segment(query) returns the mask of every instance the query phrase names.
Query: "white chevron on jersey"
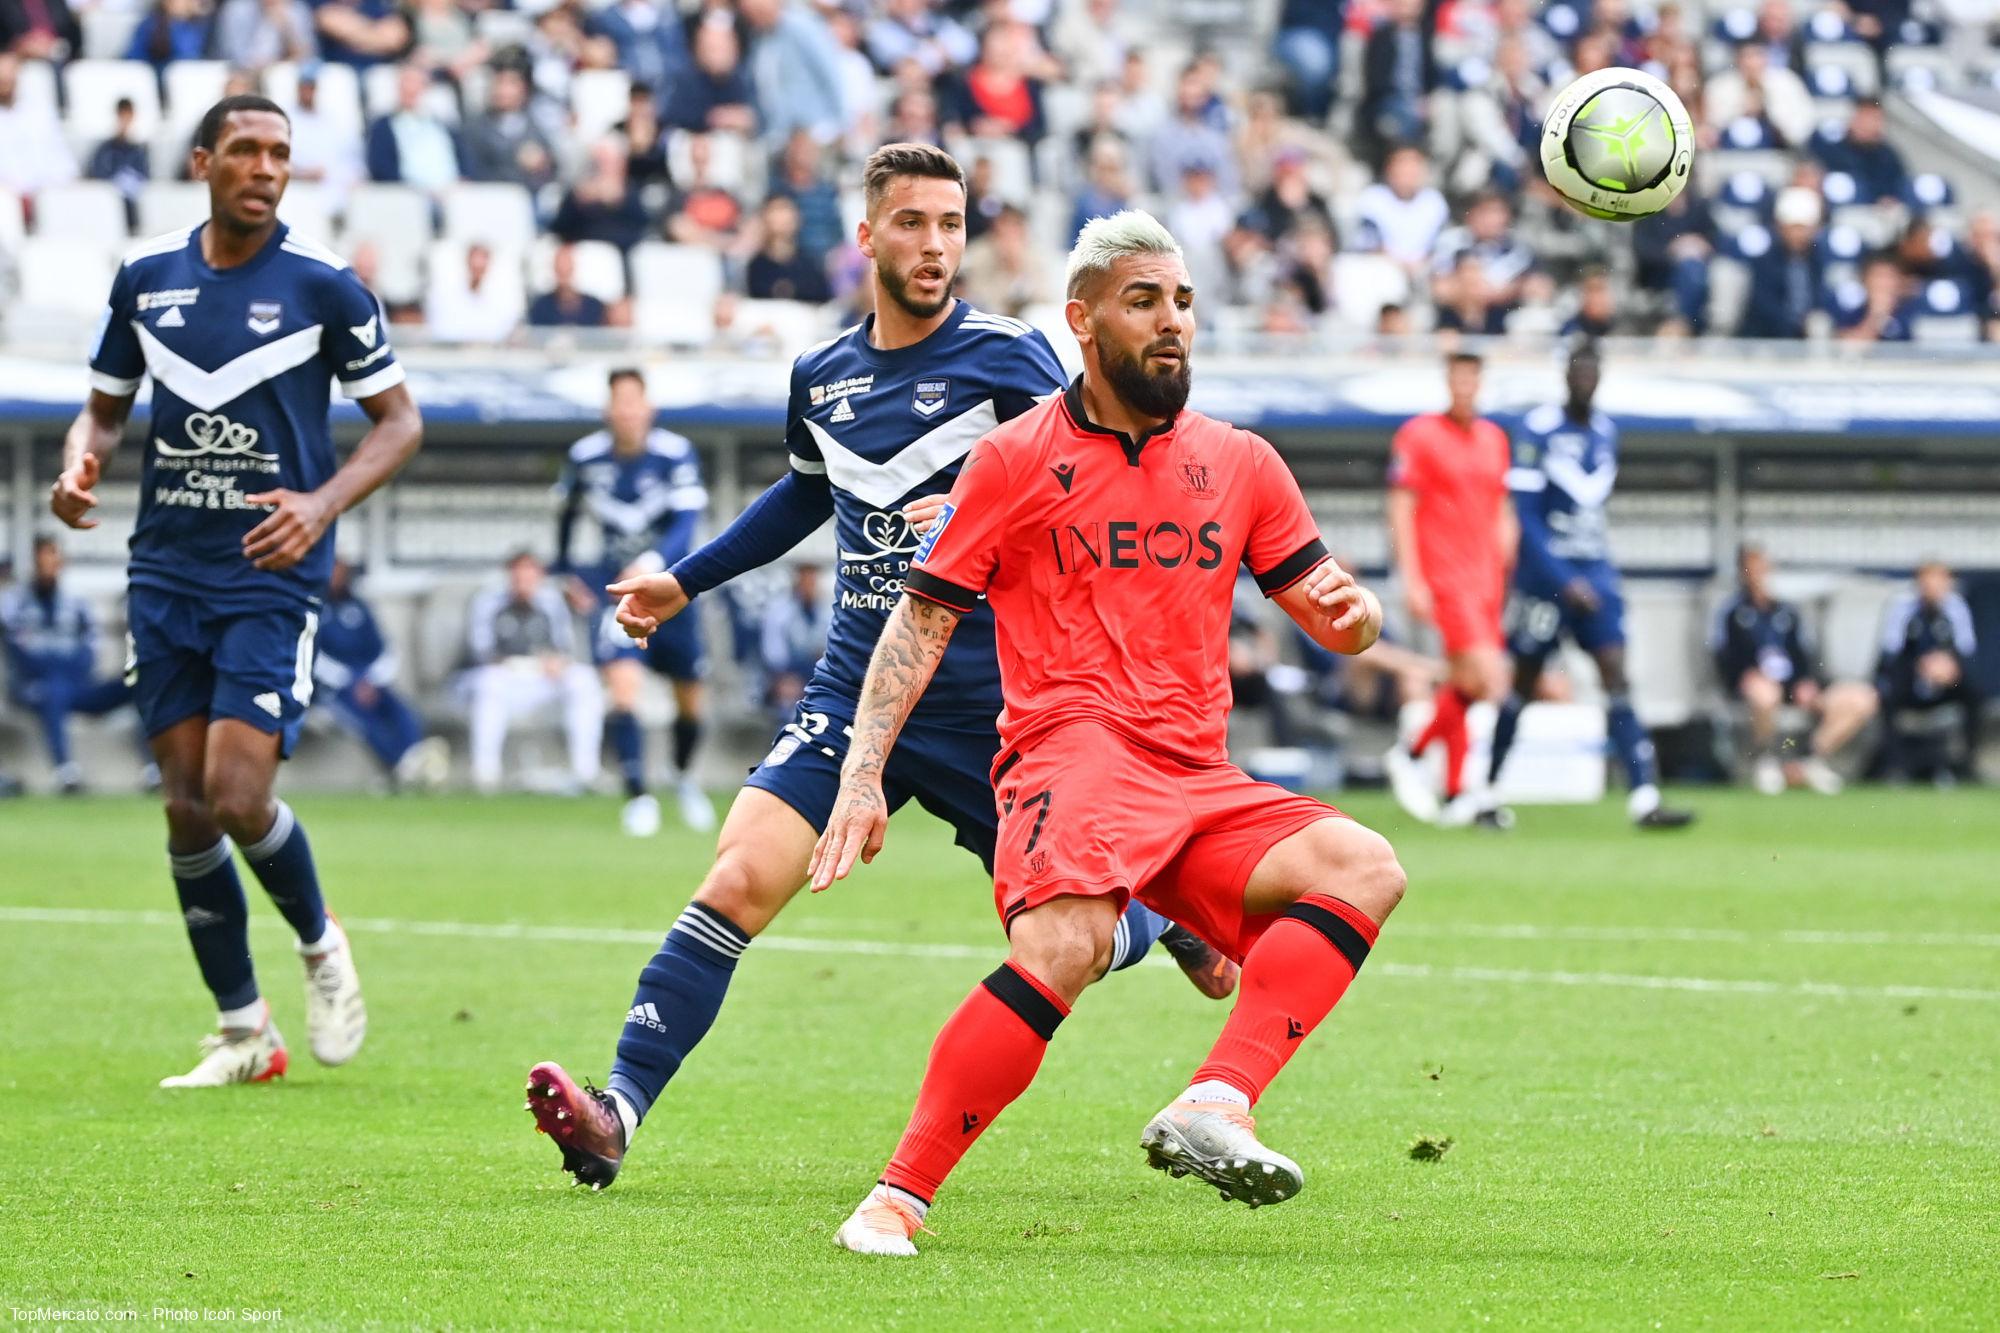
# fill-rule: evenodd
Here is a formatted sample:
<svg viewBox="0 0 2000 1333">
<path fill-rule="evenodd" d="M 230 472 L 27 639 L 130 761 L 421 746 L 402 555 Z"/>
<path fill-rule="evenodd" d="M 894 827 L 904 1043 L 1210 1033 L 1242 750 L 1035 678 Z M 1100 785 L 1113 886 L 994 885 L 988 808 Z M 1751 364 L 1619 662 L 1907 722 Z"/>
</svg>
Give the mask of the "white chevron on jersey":
<svg viewBox="0 0 2000 1333">
<path fill-rule="evenodd" d="M 998 426 L 997 412 L 990 398 L 920 436 L 887 462 L 876 463 L 846 448 L 825 427 L 808 417 L 804 421 L 823 454 L 830 483 L 881 509 L 893 505 L 921 483 L 963 459 L 977 441 Z"/>
<path fill-rule="evenodd" d="M 133 326 L 144 353 L 146 364 L 154 379 L 190 405 L 204 411 L 214 411 L 261 384 L 298 367 L 319 354 L 323 326 L 315 324 L 258 347 L 210 371 L 197 366 L 165 346 L 143 323 L 133 320 Z"/>
</svg>

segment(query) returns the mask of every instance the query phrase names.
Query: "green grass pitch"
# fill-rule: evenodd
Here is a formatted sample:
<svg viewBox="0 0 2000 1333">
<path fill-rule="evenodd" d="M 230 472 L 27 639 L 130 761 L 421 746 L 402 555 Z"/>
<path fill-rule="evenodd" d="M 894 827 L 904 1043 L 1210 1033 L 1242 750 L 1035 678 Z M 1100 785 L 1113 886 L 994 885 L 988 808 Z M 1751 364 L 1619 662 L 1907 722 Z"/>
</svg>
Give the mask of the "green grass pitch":
<svg viewBox="0 0 2000 1333">
<path fill-rule="evenodd" d="M 1412 891 L 1357 986 L 1260 1107 L 1260 1131 L 1308 1172 L 1298 1200 L 1254 1213 L 1142 1167 L 1138 1130 L 1195 1067 L 1224 1014 L 1163 964 L 1114 977 L 1090 993 L 1057 1039 L 1035 1087 L 981 1141 L 946 1189 L 918 1261 L 860 1260 L 829 1241 L 894 1144 L 936 1027 L 1001 954 L 987 884 L 936 823 L 899 817 L 883 860 L 821 898 L 803 898 L 746 957 L 719 1025 L 648 1122 L 617 1188 L 597 1196 L 570 1187 L 521 1105 L 525 1069 L 541 1057 L 602 1080 L 636 973 L 706 867 L 707 844 L 675 831 L 647 844 L 621 839 L 609 801 L 298 798 L 334 906 L 351 921 L 374 1028 L 353 1066 L 322 1071 L 304 1050 L 299 977 L 281 924 L 248 875 L 261 980 L 293 1045 L 293 1074 L 275 1086 L 169 1094 L 153 1084 L 190 1064 L 210 1014 L 175 916 L 158 812 L 136 798 L 0 805 L 0 1302 L 11 1311 L 281 1311 L 284 1326 L 979 1327 L 1995 1327 L 2000 1315 L 2000 806 L 1989 793 L 1858 792 L 1837 800 L 1705 795 L 1702 824 L 1682 837 L 1633 834 L 1614 807 L 1528 811 L 1511 837 L 1416 830 L 1372 798 L 1353 806 L 1399 843 Z M 1412 1158 L 1418 1138 L 1452 1143 L 1436 1161 Z"/>
</svg>

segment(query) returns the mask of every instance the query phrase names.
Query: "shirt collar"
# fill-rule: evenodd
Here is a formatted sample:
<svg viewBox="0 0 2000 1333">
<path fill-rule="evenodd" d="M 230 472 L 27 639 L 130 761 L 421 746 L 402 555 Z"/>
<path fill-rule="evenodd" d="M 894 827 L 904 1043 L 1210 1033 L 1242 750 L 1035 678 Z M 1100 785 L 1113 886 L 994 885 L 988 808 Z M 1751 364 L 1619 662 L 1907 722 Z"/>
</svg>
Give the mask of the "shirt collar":
<svg viewBox="0 0 2000 1333">
<path fill-rule="evenodd" d="M 1124 452 L 1129 465 L 1138 467 L 1144 446 L 1152 440 L 1172 433 L 1177 424 L 1178 415 L 1147 431 L 1136 440 L 1123 432 L 1099 425 L 1090 419 L 1086 410 L 1081 390 L 1083 376 L 1079 374 L 1064 392 L 1063 398 L 1066 410 L 1076 427 L 1083 432 L 1107 436 L 1117 441 Z"/>
</svg>

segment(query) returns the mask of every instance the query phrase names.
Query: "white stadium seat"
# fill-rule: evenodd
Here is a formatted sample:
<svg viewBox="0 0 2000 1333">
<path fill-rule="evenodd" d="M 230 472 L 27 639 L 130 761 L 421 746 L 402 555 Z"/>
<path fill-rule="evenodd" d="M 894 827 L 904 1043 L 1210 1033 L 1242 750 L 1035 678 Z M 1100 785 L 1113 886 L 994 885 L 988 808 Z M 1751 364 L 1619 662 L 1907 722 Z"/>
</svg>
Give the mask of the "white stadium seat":
<svg viewBox="0 0 2000 1333">
<path fill-rule="evenodd" d="M 364 125 L 359 79 L 352 67 L 334 62 L 327 62 L 319 67 L 316 106 L 318 113 L 327 119 L 330 126 L 358 138 Z M 266 95 L 290 113 L 297 109 L 298 66 L 287 62 L 270 65 L 264 72 L 263 81 Z"/>
<path fill-rule="evenodd" d="M 83 32 L 83 56 L 92 59 L 122 59 L 129 50 L 132 36 L 144 15 L 144 8 L 137 6 L 122 6 L 100 3 L 87 6 L 78 6 L 78 16 Z"/>
<path fill-rule="evenodd" d="M 490 244 L 490 260 L 483 287 L 490 290 L 491 298 L 514 310 L 517 323 L 525 320 L 527 300 L 522 253 L 519 249 Z M 426 308 L 430 307 L 434 293 L 456 291 L 462 288 L 466 269 L 466 254 L 472 244 L 442 239 L 430 247 L 426 262 Z"/>
<path fill-rule="evenodd" d="M 25 239 L 21 250 L 18 305 L 29 310 L 89 318 L 100 315 L 119 262 L 112 251 L 87 241 L 37 235 Z"/>
<path fill-rule="evenodd" d="M 399 108 L 399 67 L 389 62 L 370 67 L 362 76 L 362 109 L 369 120 L 378 119 L 395 113 Z M 456 125 L 460 119 L 457 101 L 448 86 L 433 81 L 422 100 L 426 108 L 450 125 Z"/>
<path fill-rule="evenodd" d="M 586 145 L 606 133 L 625 118 L 629 105 L 631 79 L 624 70 L 584 70 L 572 79 L 569 90 L 569 102 L 578 139 Z"/>
<path fill-rule="evenodd" d="M 0 257 L 18 256 L 25 233 L 23 208 L 20 198 L 11 191 L 0 187 Z"/>
<path fill-rule="evenodd" d="M 166 103 L 165 124 L 182 139 L 191 141 L 202 117 L 224 94 L 229 72 L 227 62 L 208 60 L 175 61 L 168 65 L 165 74 Z"/>
<path fill-rule="evenodd" d="M 605 242 L 585 241 L 574 245 L 575 281 L 579 290 L 608 304 L 623 299 L 626 293 L 625 259 L 617 247 Z M 528 256 L 528 278 L 530 291 L 538 294 L 553 288 L 553 256 L 560 243 L 554 237 L 544 236 L 533 245 Z"/>
<path fill-rule="evenodd" d="M 35 229 L 37 236 L 66 239 L 96 245 L 109 250 L 121 250 L 130 239 L 123 199 L 116 187 L 106 182 L 77 181 L 44 189 L 36 196 Z"/>
<path fill-rule="evenodd" d="M 650 242 L 635 248 L 631 255 L 635 304 L 635 324 L 642 339 L 675 346 L 699 346 L 708 342 L 714 334 L 714 305 L 724 286 L 721 257 L 704 247 Z"/>
<path fill-rule="evenodd" d="M 324 186 L 314 182 L 292 181 L 280 202 L 279 215 L 292 231 L 322 247 L 329 246 L 334 233 L 332 203 Z"/>
<path fill-rule="evenodd" d="M 65 67 L 62 77 L 67 111 L 64 124 L 72 140 L 86 151 L 110 135 L 116 123 L 116 104 L 121 97 L 132 98 L 135 114 L 134 137 L 149 141 L 159 128 L 161 110 L 156 76 L 151 66 L 139 61 L 111 60 L 77 60 Z"/>
<path fill-rule="evenodd" d="M 734 331 L 739 335 L 768 331 L 773 341 L 775 355 L 789 360 L 827 337 L 829 321 L 821 307 L 797 301 L 744 299 L 737 302 L 733 322 Z"/>
<path fill-rule="evenodd" d="M 57 80 L 54 67 L 44 60 L 30 60 L 21 62 L 18 72 L 14 106 L 18 112 L 39 111 L 49 118 L 60 119 L 61 111 Z"/>
<path fill-rule="evenodd" d="M 423 257 L 432 240 L 432 208 L 426 194 L 411 187 L 395 184 L 366 183 L 356 187 L 348 196 L 338 250 L 349 258 L 363 242 L 375 246 L 380 265 L 378 292 L 386 301 L 414 301 L 421 291 Z"/>
<path fill-rule="evenodd" d="M 138 203 L 138 234 L 143 237 L 155 236 L 202 222 L 209 213 L 208 189 L 205 183 L 154 180 L 142 190 Z"/>
<path fill-rule="evenodd" d="M 507 182 L 464 183 L 451 186 L 442 194 L 443 238 L 458 241 L 482 240 L 492 246 L 523 252 L 531 245 L 538 231 L 530 196 L 522 186 Z"/>
</svg>

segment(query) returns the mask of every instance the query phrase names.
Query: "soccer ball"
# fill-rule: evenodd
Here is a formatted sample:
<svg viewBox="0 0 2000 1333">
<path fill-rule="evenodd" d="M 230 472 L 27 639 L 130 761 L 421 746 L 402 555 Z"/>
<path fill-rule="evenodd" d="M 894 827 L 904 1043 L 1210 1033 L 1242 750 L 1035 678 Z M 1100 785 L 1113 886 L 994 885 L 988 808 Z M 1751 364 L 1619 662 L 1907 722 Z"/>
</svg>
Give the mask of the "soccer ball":
<svg viewBox="0 0 2000 1333">
<path fill-rule="evenodd" d="M 1594 71 L 1573 81 L 1556 97 L 1544 122 L 1540 149 L 1545 178 L 1566 203 L 1591 217 L 1615 221 L 1633 221 L 1659 212 L 1678 196 L 1687 183 L 1694 146 L 1692 120 L 1678 96 L 1663 81 L 1638 69 L 1617 67 Z"/>
</svg>

